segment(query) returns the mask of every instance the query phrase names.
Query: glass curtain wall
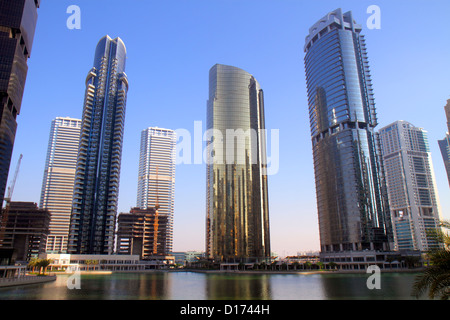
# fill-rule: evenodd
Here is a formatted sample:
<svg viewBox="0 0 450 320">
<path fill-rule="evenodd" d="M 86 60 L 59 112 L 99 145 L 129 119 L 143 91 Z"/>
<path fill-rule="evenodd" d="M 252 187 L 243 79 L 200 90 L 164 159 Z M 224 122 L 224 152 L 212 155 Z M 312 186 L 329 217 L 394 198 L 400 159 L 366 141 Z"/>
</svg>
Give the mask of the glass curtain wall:
<svg viewBox="0 0 450 320">
<path fill-rule="evenodd" d="M 336 252 L 360 250 L 389 250 L 392 235 L 386 191 L 381 162 L 378 138 L 374 132 L 377 121 L 372 87 L 364 37 L 361 33 L 361 27 L 354 21 L 350 12 L 344 13 L 339 9 L 328 14 L 311 28 L 305 44 L 305 64 L 310 122 L 313 152 L 321 247 L 322 252 Z"/>
<path fill-rule="evenodd" d="M 266 164 L 266 147 L 265 136 L 263 92 L 255 78 L 244 70 L 235 67 L 217 64 L 211 68 L 209 82 L 209 99 L 207 105 L 207 129 L 208 134 L 207 149 L 207 235 L 206 244 L 208 257 L 223 261 L 255 261 L 264 260 L 270 257 L 269 225 Z"/>
</svg>

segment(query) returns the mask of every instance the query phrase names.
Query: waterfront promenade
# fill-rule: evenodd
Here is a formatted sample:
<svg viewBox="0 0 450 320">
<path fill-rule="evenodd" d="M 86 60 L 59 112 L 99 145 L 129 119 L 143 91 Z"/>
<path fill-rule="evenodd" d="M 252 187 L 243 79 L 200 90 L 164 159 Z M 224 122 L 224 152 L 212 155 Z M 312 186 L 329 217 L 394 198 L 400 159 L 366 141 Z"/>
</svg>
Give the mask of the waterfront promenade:
<svg viewBox="0 0 450 320">
<path fill-rule="evenodd" d="M 33 284 L 49 282 L 57 280 L 56 279 L 56 275 L 36 276 L 30 275 L 27 275 L 18 277 L 10 278 L 0 278 L 0 287 L 5 287 L 22 285 Z"/>
</svg>

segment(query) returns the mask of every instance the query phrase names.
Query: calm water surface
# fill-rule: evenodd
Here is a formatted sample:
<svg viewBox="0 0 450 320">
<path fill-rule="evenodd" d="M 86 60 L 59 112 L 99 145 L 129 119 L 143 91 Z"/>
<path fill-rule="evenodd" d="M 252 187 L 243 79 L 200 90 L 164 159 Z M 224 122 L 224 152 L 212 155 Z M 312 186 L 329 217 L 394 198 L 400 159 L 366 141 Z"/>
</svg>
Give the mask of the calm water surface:
<svg viewBox="0 0 450 320">
<path fill-rule="evenodd" d="M 153 272 L 151 273 L 116 273 L 108 275 L 81 275 L 80 283 L 81 289 L 68 289 L 67 284 L 69 278 L 67 274 L 58 275 L 57 280 L 49 283 L 4 288 L 0 288 L 0 300 L 13 299 L 26 299 L 63 300 L 80 299 L 123 300 L 222 300 L 226 299 L 231 300 L 318 300 L 341 299 L 381 299 L 412 300 L 416 298 L 410 295 L 416 273 L 381 273 L 381 289 L 368 289 L 366 283 L 370 274 L 253 274 L 209 273 L 181 272 Z"/>
</svg>

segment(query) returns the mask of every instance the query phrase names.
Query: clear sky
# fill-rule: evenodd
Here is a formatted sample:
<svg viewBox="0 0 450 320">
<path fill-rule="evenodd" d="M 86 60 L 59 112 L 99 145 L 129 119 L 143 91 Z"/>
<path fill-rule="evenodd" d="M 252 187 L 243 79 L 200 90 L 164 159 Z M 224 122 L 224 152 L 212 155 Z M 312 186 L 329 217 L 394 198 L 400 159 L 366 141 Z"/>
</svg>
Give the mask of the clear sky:
<svg viewBox="0 0 450 320">
<path fill-rule="evenodd" d="M 51 120 L 59 116 L 81 118 L 86 76 L 93 64 L 94 50 L 100 38 L 107 34 L 114 38 L 121 37 L 126 45 L 128 54 L 126 70 L 130 85 L 128 95 L 118 211 L 126 212 L 136 204 L 140 132 L 150 126 L 194 131 L 194 121 L 202 121 L 205 128 L 209 69 L 216 63 L 232 65 L 241 68 L 254 75 L 264 90 L 265 98 L 266 128 L 280 130 L 279 172 L 269 177 L 269 200 L 272 250 L 282 255 L 295 254 L 300 251 L 319 250 L 319 241 L 312 156 L 303 57 L 304 41 L 310 27 L 329 12 L 340 7 L 345 12 L 351 10 L 357 22 L 362 25 L 366 38 L 380 128 L 397 120 L 405 120 L 427 130 L 433 159 L 443 218 L 450 219 L 450 190 L 437 142 L 447 131 L 444 106 L 450 97 L 450 25 L 448 21 L 449 0 L 436 1 L 374 1 L 234 0 L 42 0 L 29 66 L 28 75 L 10 171 L 12 179 L 19 155 L 24 155 L 12 200 L 39 202 Z M 176 183 L 174 229 L 174 251 L 204 250 L 206 170 L 205 164 L 181 164 L 176 167 Z M 378 5 L 381 10 L 381 29 L 369 30 L 366 26 L 368 5 Z M 65 12 L 70 5 L 78 5 L 81 10 L 81 29 L 68 29 L 66 23 L 71 14 Z"/>
</svg>

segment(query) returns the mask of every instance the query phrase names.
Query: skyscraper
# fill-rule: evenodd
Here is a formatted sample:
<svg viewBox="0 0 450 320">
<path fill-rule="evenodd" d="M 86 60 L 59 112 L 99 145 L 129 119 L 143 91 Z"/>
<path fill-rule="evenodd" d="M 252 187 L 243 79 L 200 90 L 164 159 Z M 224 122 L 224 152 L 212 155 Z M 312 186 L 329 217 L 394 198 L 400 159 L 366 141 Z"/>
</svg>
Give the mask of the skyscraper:
<svg viewBox="0 0 450 320">
<path fill-rule="evenodd" d="M 343 13 L 340 8 L 329 13 L 310 28 L 304 47 L 309 112 L 315 175 L 316 192 L 320 232 L 321 254 L 323 258 L 337 254 L 349 260 L 352 252 L 362 252 L 368 250 L 389 251 L 392 243 L 392 228 L 390 222 L 389 210 L 378 140 L 374 131 L 377 121 L 374 99 L 364 36 L 361 33 L 362 27 L 355 22 L 351 12 Z"/>
<path fill-rule="evenodd" d="M 445 110 L 447 121 L 448 131 L 446 134 L 445 138 L 441 140 L 437 140 L 440 148 L 444 163 L 447 174 L 447 176 L 450 186 L 450 100 L 448 100 L 446 106 L 445 105 Z"/>
<path fill-rule="evenodd" d="M 112 254 L 114 247 L 114 235 L 118 201 L 121 158 L 128 82 L 125 72 L 126 50 L 124 43 L 120 38 L 112 39 L 108 36 L 104 36 L 99 42 L 95 51 L 94 66 L 90 71 L 86 79 L 86 89 L 82 119 L 80 141 L 77 161 L 68 248 L 69 253 L 86 254 Z"/>
<path fill-rule="evenodd" d="M 67 252 L 67 245 L 69 230 L 75 174 L 80 136 L 81 120 L 78 119 L 58 117 L 52 121 L 42 185 L 40 203 L 39 207 L 50 211 L 51 217 L 48 237 L 46 251 L 50 253 L 62 253 Z"/>
<path fill-rule="evenodd" d="M 397 121 L 379 130 L 390 205 L 396 249 L 401 250 L 416 250 L 425 251 L 436 248 L 437 244 L 434 237 L 430 237 L 428 231 L 436 231 L 439 224 L 440 208 L 431 156 L 428 143 L 427 133 L 424 129 L 416 127 L 405 121 Z"/>
<path fill-rule="evenodd" d="M 141 209 L 148 209 L 158 207 L 156 212 L 167 220 L 167 225 L 164 230 L 164 235 L 161 234 L 159 241 L 165 243 L 161 245 L 167 253 L 171 252 L 173 247 L 173 227 L 174 207 L 175 185 L 175 169 L 176 161 L 175 156 L 176 148 L 176 134 L 173 130 L 154 127 L 149 127 L 141 132 L 141 136 L 137 199 L 137 207 Z"/>
<path fill-rule="evenodd" d="M 16 117 L 20 114 L 28 68 L 27 61 L 31 53 L 37 20 L 37 9 L 41 0 L 0 0 L 0 110 L 0 207 L 2 206 L 5 193 L 17 126 Z"/>
<path fill-rule="evenodd" d="M 243 261 L 264 260 L 270 257 L 270 247 L 266 149 L 263 90 L 252 75 L 241 69 L 231 66 L 216 64 L 209 71 L 209 99 L 207 103 L 207 131 L 208 135 L 207 148 L 207 214 L 206 247 L 208 257 L 220 260 L 234 259 Z"/>
</svg>

